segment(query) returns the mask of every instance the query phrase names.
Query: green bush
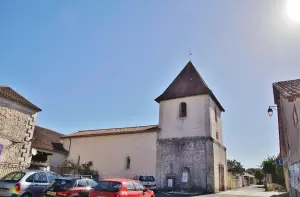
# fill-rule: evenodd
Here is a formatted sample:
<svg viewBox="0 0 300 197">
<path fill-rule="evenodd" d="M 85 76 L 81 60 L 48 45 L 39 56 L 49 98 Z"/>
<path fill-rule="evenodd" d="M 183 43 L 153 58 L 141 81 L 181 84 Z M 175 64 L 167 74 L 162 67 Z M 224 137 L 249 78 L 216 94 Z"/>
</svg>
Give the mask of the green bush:
<svg viewBox="0 0 300 197">
<path fill-rule="evenodd" d="M 278 184 L 274 183 L 271 184 L 267 184 L 266 190 L 269 191 L 270 191 L 285 192 L 286 192 L 286 191 L 285 187 L 282 186 Z"/>
</svg>

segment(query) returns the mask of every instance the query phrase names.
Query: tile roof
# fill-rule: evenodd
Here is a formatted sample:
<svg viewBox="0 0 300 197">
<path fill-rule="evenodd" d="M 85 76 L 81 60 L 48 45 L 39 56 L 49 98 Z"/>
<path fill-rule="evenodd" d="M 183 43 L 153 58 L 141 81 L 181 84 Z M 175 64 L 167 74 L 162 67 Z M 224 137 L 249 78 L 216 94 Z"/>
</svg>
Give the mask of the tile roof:
<svg viewBox="0 0 300 197">
<path fill-rule="evenodd" d="M 40 108 L 35 105 L 19 94 L 11 88 L 7 86 L 0 86 L 0 97 L 7 99 L 11 101 L 16 102 L 24 106 L 34 110 L 38 112 L 43 110 L 40 109 Z"/>
<path fill-rule="evenodd" d="M 273 88 L 277 89 L 282 97 L 289 100 L 293 100 L 298 97 L 300 97 L 300 79 L 296 79 L 294 80 L 282 81 L 273 83 Z"/>
<path fill-rule="evenodd" d="M 177 98 L 179 98 L 196 95 L 206 94 L 210 95 L 212 99 L 216 102 L 216 103 L 222 112 L 226 111 L 224 109 L 213 93 L 209 88 L 203 79 L 194 66 L 190 60 L 187 64 L 174 80 L 169 86 L 160 96 L 155 99 L 156 102 L 160 102 L 166 100 Z"/>
<path fill-rule="evenodd" d="M 50 151 L 66 153 L 68 153 L 69 152 L 65 149 L 64 149 L 63 145 L 60 141 L 61 137 L 65 136 L 64 135 L 49 129 L 44 128 L 39 126 L 35 126 L 33 137 L 34 138 L 32 142 L 32 147 Z"/>
<path fill-rule="evenodd" d="M 87 130 L 79 131 L 69 135 L 63 136 L 62 138 L 81 137 L 100 136 L 109 135 L 128 134 L 140 133 L 153 132 L 158 132 L 159 130 L 159 129 L 158 125 L 149 125 L 147 126 L 141 126 L 131 127 L 117 128 L 103 129 L 91 130 Z"/>
</svg>

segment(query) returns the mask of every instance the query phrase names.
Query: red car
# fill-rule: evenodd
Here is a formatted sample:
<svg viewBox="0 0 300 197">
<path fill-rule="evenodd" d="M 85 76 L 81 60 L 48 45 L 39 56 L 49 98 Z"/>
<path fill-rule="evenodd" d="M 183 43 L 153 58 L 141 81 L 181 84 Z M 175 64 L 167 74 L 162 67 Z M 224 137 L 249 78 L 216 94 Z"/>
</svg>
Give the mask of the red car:
<svg viewBox="0 0 300 197">
<path fill-rule="evenodd" d="M 149 190 L 139 183 L 134 180 L 128 179 L 108 179 L 101 181 L 93 188 L 89 194 L 89 197 L 155 197 L 155 195 L 153 191 Z"/>
</svg>

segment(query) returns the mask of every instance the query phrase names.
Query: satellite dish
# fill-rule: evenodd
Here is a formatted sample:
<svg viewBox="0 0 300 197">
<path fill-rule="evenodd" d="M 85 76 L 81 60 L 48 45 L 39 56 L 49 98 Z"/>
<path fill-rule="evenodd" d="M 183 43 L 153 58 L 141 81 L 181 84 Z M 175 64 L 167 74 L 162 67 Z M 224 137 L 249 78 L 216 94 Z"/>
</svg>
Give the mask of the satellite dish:
<svg viewBox="0 0 300 197">
<path fill-rule="evenodd" d="M 37 154 L 37 150 L 34 148 L 32 148 L 31 151 L 32 155 L 36 156 L 35 155 Z"/>
</svg>

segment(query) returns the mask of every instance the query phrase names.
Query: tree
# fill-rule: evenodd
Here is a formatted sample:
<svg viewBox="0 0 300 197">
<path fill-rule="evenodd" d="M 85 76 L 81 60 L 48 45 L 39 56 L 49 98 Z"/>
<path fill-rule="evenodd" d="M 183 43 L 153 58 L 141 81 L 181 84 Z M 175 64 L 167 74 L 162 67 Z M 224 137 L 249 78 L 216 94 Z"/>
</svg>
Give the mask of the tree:
<svg viewBox="0 0 300 197">
<path fill-rule="evenodd" d="M 257 168 L 249 168 L 245 171 L 250 174 L 255 175 L 256 171 L 259 169 Z"/>
<path fill-rule="evenodd" d="M 263 160 L 262 165 L 261 163 L 262 171 L 266 174 L 276 174 L 276 157 L 274 156 L 270 157 L 266 158 L 268 159 Z"/>
<path fill-rule="evenodd" d="M 264 175 L 261 168 L 250 168 L 245 171 L 248 173 L 254 175 L 256 179 L 257 179 L 259 183 L 261 183 L 264 177 Z"/>
<path fill-rule="evenodd" d="M 264 174 L 263 174 L 261 169 L 257 169 L 257 170 L 254 175 L 257 180 L 258 180 L 259 184 L 261 184 L 264 177 Z"/>
<path fill-rule="evenodd" d="M 263 173 L 267 174 L 271 174 L 273 182 L 279 184 L 283 186 L 285 186 L 284 174 L 283 170 L 283 166 L 281 165 L 277 165 L 276 162 L 276 157 L 274 156 L 270 157 L 269 157 L 264 160 L 261 165 Z"/>
<path fill-rule="evenodd" d="M 232 160 L 228 159 L 227 162 L 228 171 L 235 175 L 236 174 L 244 174 L 245 170 L 243 167 L 243 165 L 239 162 L 235 160 Z"/>
</svg>

